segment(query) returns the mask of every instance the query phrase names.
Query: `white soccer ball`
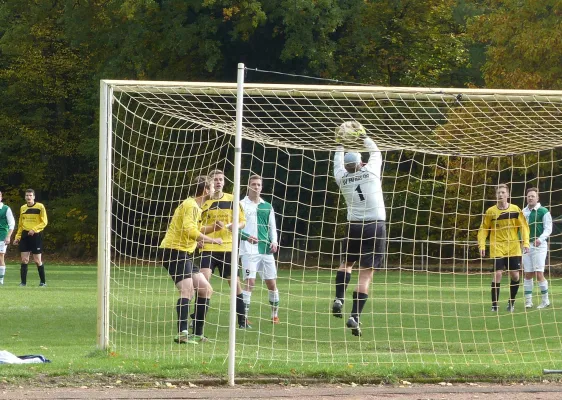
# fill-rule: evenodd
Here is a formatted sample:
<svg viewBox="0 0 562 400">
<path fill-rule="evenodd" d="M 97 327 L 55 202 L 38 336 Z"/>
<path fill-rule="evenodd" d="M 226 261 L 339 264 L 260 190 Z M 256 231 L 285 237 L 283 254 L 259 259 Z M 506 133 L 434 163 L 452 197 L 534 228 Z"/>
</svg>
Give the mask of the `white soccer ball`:
<svg viewBox="0 0 562 400">
<path fill-rule="evenodd" d="M 347 121 L 342 124 L 336 129 L 336 141 L 338 142 L 349 141 L 353 141 L 362 136 L 366 134 L 364 127 L 357 121 Z"/>
</svg>

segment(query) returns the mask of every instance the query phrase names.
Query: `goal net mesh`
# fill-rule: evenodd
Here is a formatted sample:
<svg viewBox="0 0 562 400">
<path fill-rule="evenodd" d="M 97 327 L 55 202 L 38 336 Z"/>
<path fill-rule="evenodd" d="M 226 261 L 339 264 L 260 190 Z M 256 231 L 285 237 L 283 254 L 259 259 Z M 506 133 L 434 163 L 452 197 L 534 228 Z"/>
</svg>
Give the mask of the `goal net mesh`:
<svg viewBox="0 0 562 400">
<path fill-rule="evenodd" d="M 236 362 L 246 365 L 264 364 L 295 365 L 309 364 L 444 365 L 555 364 L 562 361 L 562 319 L 559 272 L 562 266 L 561 224 L 562 92 L 508 92 L 367 87 L 246 85 L 244 92 L 241 191 L 244 196 L 249 175 L 263 175 L 263 198 L 271 203 L 275 211 L 280 248 L 276 258 L 278 266 L 279 312 L 280 324 L 272 325 L 267 286 L 257 277 L 250 310 L 251 330 L 236 330 Z M 119 353 L 159 359 L 225 362 L 228 352 L 229 284 L 215 274 L 210 281 L 214 289 L 204 333 L 211 341 L 199 346 L 175 344 L 177 289 L 160 262 L 157 251 L 176 207 L 186 198 L 192 178 L 218 168 L 225 171 L 226 193 L 233 191 L 236 85 L 173 83 L 110 82 L 111 94 L 110 121 L 111 231 L 110 244 L 109 343 Z M 382 184 L 387 214 L 387 249 L 383 268 L 376 271 L 361 319 L 363 337 L 352 336 L 342 320 L 331 315 L 336 270 L 341 260 L 341 242 L 346 228 L 346 207 L 333 177 L 333 155 L 338 146 L 334 133 L 342 121 L 358 120 L 383 152 Z M 539 187 L 541 203 L 548 207 L 555 221 L 550 243 L 546 276 L 550 283 L 551 308 L 543 310 L 524 309 L 522 286 L 512 314 L 505 311 L 510 277 L 504 277 L 498 313 L 490 313 L 491 260 L 480 258 L 475 238 L 485 210 L 495 204 L 495 185 L 506 182 L 511 189 L 511 202 L 524 208 L 526 187 Z M 349 315 L 358 272 L 354 270 L 344 305 L 345 316 Z M 345 141 L 346 150 L 364 151 L 361 141 Z M 534 304 L 540 303 L 540 292 L 535 280 Z"/>
</svg>

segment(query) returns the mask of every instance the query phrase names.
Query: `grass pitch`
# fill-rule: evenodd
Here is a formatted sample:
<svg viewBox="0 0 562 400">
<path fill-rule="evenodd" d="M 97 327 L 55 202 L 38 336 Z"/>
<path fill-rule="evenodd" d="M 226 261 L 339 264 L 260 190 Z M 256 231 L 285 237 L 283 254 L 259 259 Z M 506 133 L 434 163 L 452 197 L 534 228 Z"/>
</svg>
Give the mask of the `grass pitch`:
<svg viewBox="0 0 562 400">
<path fill-rule="evenodd" d="M 386 381 L 404 379 L 421 381 L 503 379 L 538 379 L 543 368 L 559 369 L 562 365 L 562 342 L 560 338 L 562 314 L 557 307 L 558 279 L 550 278 L 551 308 L 544 310 L 524 310 L 521 287 L 515 313 L 506 313 L 503 300 L 498 314 L 490 313 L 490 276 L 403 271 L 379 272 L 375 274 L 370 297 L 362 316 L 363 337 L 352 337 L 343 320 L 331 316 L 330 309 L 333 293 L 333 276 L 331 271 L 316 269 L 280 271 L 278 283 L 281 300 L 279 325 L 271 325 L 267 289 L 258 279 L 250 312 L 253 330 L 237 330 L 236 367 L 238 377 L 268 377 L 286 379 L 318 378 L 323 380 Z M 0 317 L 0 350 L 7 350 L 15 354 L 42 354 L 53 361 L 49 365 L 1 366 L 0 377 L 7 379 L 36 378 L 40 376 L 69 376 L 73 374 L 94 376 L 140 376 L 144 379 L 196 379 L 206 377 L 226 378 L 227 371 L 229 290 L 223 279 L 214 276 L 211 282 L 215 291 L 205 331 L 211 342 L 197 345 L 179 345 L 174 343 L 176 290 L 163 268 L 142 266 L 116 268 L 112 275 L 110 350 L 106 352 L 96 350 L 96 327 L 97 303 L 95 266 L 47 265 L 48 288 L 39 288 L 34 269 L 30 268 L 27 287 L 19 288 L 19 266 L 10 264 L 4 286 L 0 286 L 2 305 Z M 348 314 L 351 306 L 352 279 L 344 308 Z M 508 289 L 503 286 L 501 298 L 506 300 Z"/>
</svg>

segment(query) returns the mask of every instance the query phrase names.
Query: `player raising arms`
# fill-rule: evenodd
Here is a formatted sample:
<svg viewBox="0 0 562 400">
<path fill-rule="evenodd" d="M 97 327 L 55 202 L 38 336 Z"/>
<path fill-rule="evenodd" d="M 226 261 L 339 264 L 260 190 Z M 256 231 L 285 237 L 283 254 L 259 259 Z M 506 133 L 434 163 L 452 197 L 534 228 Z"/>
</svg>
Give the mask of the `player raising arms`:
<svg viewBox="0 0 562 400">
<path fill-rule="evenodd" d="M 353 301 L 351 315 L 347 321 L 347 326 L 355 336 L 361 336 L 361 332 L 359 319 L 367 300 L 374 270 L 381 267 L 386 245 L 386 229 L 385 224 L 386 216 L 381 181 L 382 155 L 374 141 L 365 135 L 363 127 L 357 121 L 350 121 L 341 125 L 339 129 L 344 130 L 351 129 L 362 132 L 364 136 L 364 146 L 369 150 L 370 156 L 367 164 L 363 166 L 360 153 L 344 153 L 342 149 L 336 152 L 334 158 L 334 176 L 347 205 L 347 235 L 343 243 L 344 260 L 336 273 L 336 294 L 332 309 L 334 316 L 341 318 L 346 288 L 350 281 L 352 266 L 359 261 L 359 274 L 358 283 L 353 293 Z"/>
<path fill-rule="evenodd" d="M 234 196 L 231 194 L 223 192 L 224 184 L 224 173 L 220 170 L 210 171 L 209 178 L 214 190 L 213 195 L 202 206 L 202 215 L 201 219 L 202 231 L 210 237 L 223 240 L 221 244 L 211 243 L 204 243 L 201 254 L 201 271 L 209 281 L 214 269 L 217 269 L 221 277 L 228 280 L 229 286 L 231 283 L 232 228 Z M 237 287 L 236 309 L 239 328 L 245 329 L 251 328 L 247 322 L 245 315 L 245 307 L 243 299 L 242 292 L 238 276 L 235 276 L 235 283 Z M 240 208 L 239 222 L 240 236 L 242 240 L 248 240 L 255 241 L 255 237 L 248 237 L 243 230 L 245 223 L 244 211 Z"/>
<path fill-rule="evenodd" d="M 520 279 L 519 274 L 521 267 L 521 240 L 523 244 L 523 253 L 529 253 L 529 228 L 526 220 L 520 208 L 508 202 L 509 196 L 509 190 L 506 184 L 499 184 L 496 189 L 497 204 L 487 209 L 478 233 L 478 240 L 481 257 L 485 257 L 486 239 L 490 236 L 490 257 L 494 263 L 491 287 L 492 312 L 497 312 L 503 270 L 509 271 L 511 279 L 510 286 L 510 295 L 507 306 L 507 311 L 513 312 L 515 299 L 519 288 Z"/>
<path fill-rule="evenodd" d="M 246 317 L 248 314 L 251 301 L 251 295 L 255 284 L 256 272 L 259 272 L 268 289 L 269 297 L 269 302 L 272 307 L 272 323 L 278 324 L 279 293 L 276 285 L 277 271 L 273 254 L 277 251 L 278 247 L 275 217 L 272 205 L 261 198 L 262 184 L 262 178 L 258 175 L 252 175 L 249 179 L 247 196 L 240 202 L 246 218 L 245 232 L 258 239 L 258 244 L 253 244 L 247 241 L 242 241 L 240 245 L 240 252 L 245 282 L 243 294 Z"/>
<path fill-rule="evenodd" d="M 203 274 L 196 270 L 193 265 L 193 253 L 199 240 L 205 243 L 222 244 L 222 239 L 209 237 L 200 232 L 198 224 L 201 214 L 201 205 L 212 193 L 213 189 L 206 177 L 199 176 L 194 180 L 194 197 L 190 197 L 184 201 L 177 207 L 165 236 L 160 246 L 163 250 L 163 264 L 174 281 L 180 295 L 176 308 L 178 319 L 178 335 L 174 339 L 177 343 L 200 342 L 208 341 L 203 335 L 205 318 L 212 292 L 211 286 Z M 189 304 L 193 296 L 197 289 L 197 300 L 195 308 L 195 322 L 193 335 L 189 335 L 188 329 Z"/>
</svg>

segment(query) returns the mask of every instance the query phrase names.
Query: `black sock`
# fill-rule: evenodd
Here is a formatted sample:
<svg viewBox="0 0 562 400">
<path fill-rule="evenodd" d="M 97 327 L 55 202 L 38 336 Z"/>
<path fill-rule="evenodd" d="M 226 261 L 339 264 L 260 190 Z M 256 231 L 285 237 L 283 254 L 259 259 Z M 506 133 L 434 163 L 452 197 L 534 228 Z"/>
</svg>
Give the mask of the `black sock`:
<svg viewBox="0 0 562 400">
<path fill-rule="evenodd" d="M 491 285 L 491 295 L 492 305 L 493 307 L 497 307 L 500 293 L 500 282 L 492 282 Z"/>
<path fill-rule="evenodd" d="M 196 314 L 195 310 L 188 316 L 193 320 L 197 319 L 196 318 Z M 196 294 L 195 301 L 194 303 L 197 304 L 198 302 L 198 298 Z"/>
<path fill-rule="evenodd" d="M 360 316 L 368 298 L 368 294 L 357 292 L 353 292 L 353 302 L 351 315 L 357 322 L 359 318 L 359 316 Z"/>
<path fill-rule="evenodd" d="M 188 330 L 188 326 L 189 304 L 190 300 L 186 298 L 178 298 L 176 309 L 178 318 L 178 332 L 186 331 Z"/>
<path fill-rule="evenodd" d="M 44 284 L 45 282 L 46 284 L 45 275 L 45 268 L 43 263 L 42 265 L 38 266 L 38 271 L 40 279 L 40 282 Z"/>
<path fill-rule="evenodd" d="M 203 330 L 206 316 L 209 305 L 210 299 L 204 298 L 197 298 L 197 302 L 195 306 L 195 314 L 196 314 L 194 330 L 193 332 L 195 335 L 202 336 L 203 334 Z"/>
<path fill-rule="evenodd" d="M 24 284 L 26 284 L 28 268 L 28 264 L 21 263 L 20 273 L 21 283 Z"/>
<path fill-rule="evenodd" d="M 245 324 L 246 319 L 245 312 L 245 303 L 244 303 L 242 294 L 238 294 L 236 298 L 236 311 L 238 319 L 238 323 L 241 325 Z"/>
<path fill-rule="evenodd" d="M 336 298 L 341 300 L 343 305 L 345 296 L 345 292 L 350 281 L 351 277 L 351 273 L 347 273 L 346 271 L 338 271 L 337 270 L 335 282 L 336 280 L 336 292 L 335 296 Z"/>
<path fill-rule="evenodd" d="M 514 304 L 516 296 L 518 292 L 520 284 L 520 280 L 516 281 L 511 280 L 510 285 L 510 304 Z"/>
</svg>

